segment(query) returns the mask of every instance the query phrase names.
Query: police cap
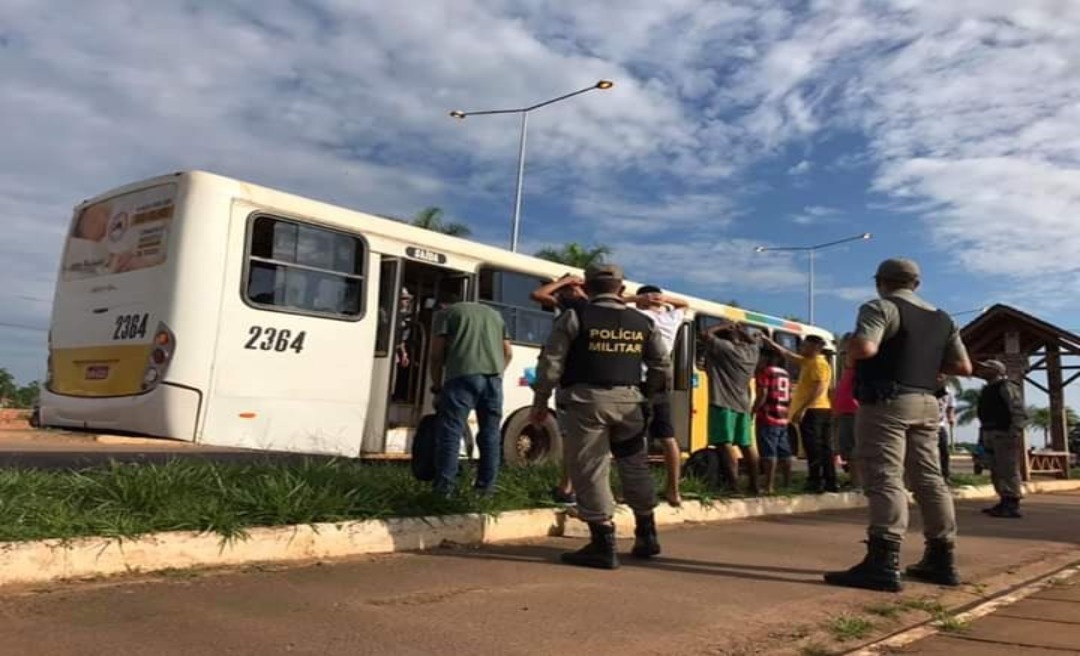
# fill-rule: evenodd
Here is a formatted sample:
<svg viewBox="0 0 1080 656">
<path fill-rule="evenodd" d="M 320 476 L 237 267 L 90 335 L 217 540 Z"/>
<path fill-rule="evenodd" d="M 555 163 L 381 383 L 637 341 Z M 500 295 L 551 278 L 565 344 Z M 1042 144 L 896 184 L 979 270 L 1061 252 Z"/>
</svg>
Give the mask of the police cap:
<svg viewBox="0 0 1080 656">
<path fill-rule="evenodd" d="M 879 266 L 875 278 L 881 280 L 885 280 L 895 282 L 908 282 L 917 280 L 922 276 L 918 264 L 912 260 L 904 258 L 893 258 L 883 261 Z"/>
<path fill-rule="evenodd" d="M 1000 375 L 1006 375 L 1007 371 L 1007 368 L 1005 364 L 999 360 L 995 359 L 988 360 L 977 362 L 978 366 L 995 372 Z"/>
<path fill-rule="evenodd" d="M 585 281 L 608 279 L 606 280 L 624 280 L 623 270 L 617 265 L 610 263 L 591 264 L 585 271 Z"/>
</svg>

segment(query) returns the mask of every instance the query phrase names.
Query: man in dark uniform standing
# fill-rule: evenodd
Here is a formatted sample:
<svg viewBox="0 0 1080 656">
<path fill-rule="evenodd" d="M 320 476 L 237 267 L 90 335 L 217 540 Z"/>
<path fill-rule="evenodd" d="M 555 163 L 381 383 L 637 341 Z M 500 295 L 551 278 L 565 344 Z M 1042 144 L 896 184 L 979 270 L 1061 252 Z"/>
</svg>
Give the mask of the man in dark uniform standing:
<svg viewBox="0 0 1080 656">
<path fill-rule="evenodd" d="M 1018 518 L 1022 516 L 1019 509 L 1022 496 L 1022 488 L 1019 462 L 1023 443 L 1023 433 L 1027 420 L 1027 414 L 1020 385 L 1006 377 L 1006 366 L 998 359 L 978 363 L 976 374 L 987 381 L 979 396 L 977 411 L 980 424 L 980 441 L 991 458 L 991 479 L 1000 500 L 996 506 L 983 510 L 990 516 L 1002 518 Z"/>
<path fill-rule="evenodd" d="M 660 553 L 653 512 L 657 502 L 654 483 L 648 468 L 646 444 L 646 407 L 669 392 L 672 375 L 670 357 L 660 333 L 649 318 L 627 307 L 622 297 L 624 289 L 622 269 L 612 264 L 590 266 L 585 273 L 585 289 L 591 301 L 585 306 L 568 310 L 556 322 L 539 359 L 531 421 L 538 425 L 547 418 L 549 396 L 558 387 L 556 401 L 563 418 L 565 459 L 577 497 L 578 515 L 588 523 L 592 541 L 579 551 L 563 554 L 563 563 L 613 570 L 619 566 L 613 517 L 616 506 L 609 479 L 610 458 L 613 454 L 627 503 L 634 511 L 636 524 L 633 556 L 647 558 Z M 647 371 L 642 385 L 642 365 Z"/>
<path fill-rule="evenodd" d="M 860 307 L 856 330 L 847 347 L 847 365 L 856 367 L 855 390 L 859 406 L 856 416 L 856 454 L 869 504 L 868 553 L 862 562 L 848 570 L 825 574 L 827 584 L 894 592 L 902 590 L 899 566 L 900 547 L 908 526 L 908 503 L 904 480 L 910 485 L 923 517 L 926 551 L 922 561 L 906 570 L 907 577 L 943 585 L 960 585 L 953 554 L 956 525 L 954 501 L 941 473 L 938 451 L 939 405 L 934 393 L 946 375 L 971 375 L 972 366 L 956 326 L 948 314 L 932 306 L 914 294 L 921 281 L 918 264 L 905 258 L 882 261 L 875 277 L 879 298 Z"/>
</svg>

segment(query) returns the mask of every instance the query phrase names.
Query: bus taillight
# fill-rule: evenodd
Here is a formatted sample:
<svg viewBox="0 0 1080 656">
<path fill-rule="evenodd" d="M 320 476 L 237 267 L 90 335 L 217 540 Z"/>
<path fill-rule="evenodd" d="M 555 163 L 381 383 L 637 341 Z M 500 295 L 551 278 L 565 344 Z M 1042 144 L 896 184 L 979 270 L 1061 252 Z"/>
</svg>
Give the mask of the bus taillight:
<svg viewBox="0 0 1080 656">
<path fill-rule="evenodd" d="M 152 347 L 144 373 L 142 384 L 143 391 L 147 391 L 155 387 L 163 379 L 176 348 L 176 338 L 166 324 L 159 323 L 152 343 Z"/>
</svg>

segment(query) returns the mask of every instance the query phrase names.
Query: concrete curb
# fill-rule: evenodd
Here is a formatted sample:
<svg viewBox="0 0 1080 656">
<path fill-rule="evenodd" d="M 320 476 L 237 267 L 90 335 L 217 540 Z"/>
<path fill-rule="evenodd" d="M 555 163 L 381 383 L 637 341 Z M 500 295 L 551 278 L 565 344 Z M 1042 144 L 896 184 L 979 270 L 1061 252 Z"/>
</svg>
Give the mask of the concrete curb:
<svg viewBox="0 0 1080 656">
<path fill-rule="evenodd" d="M 540 509 L 505 512 L 496 516 L 473 514 L 437 517 L 405 518 L 248 529 L 246 537 L 228 541 L 215 534 L 184 532 L 159 533 L 128 540 L 94 537 L 74 539 L 0 543 L 0 586 L 183 568 L 228 566 L 264 562 L 290 562 L 429 549 L 444 543 L 482 544 L 556 536 L 579 537 L 587 535 L 586 525 L 565 510 Z M 680 509 L 661 504 L 656 515 L 659 526 L 723 521 L 770 515 L 786 515 L 864 507 L 866 498 L 853 493 L 817 495 L 721 500 L 710 503 L 685 502 Z M 1024 487 L 1028 494 L 1080 490 L 1080 479 L 1031 483 Z M 633 535 L 633 512 L 621 505 L 615 519 L 621 538 Z M 959 499 L 994 498 L 991 486 L 955 489 L 954 494 Z"/>
</svg>

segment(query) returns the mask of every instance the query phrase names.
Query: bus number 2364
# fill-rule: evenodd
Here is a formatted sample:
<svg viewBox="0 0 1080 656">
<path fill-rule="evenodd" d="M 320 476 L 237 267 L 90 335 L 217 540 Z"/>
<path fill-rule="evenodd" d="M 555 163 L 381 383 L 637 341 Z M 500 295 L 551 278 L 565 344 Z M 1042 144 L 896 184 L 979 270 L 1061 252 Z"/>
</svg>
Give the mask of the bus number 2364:
<svg viewBox="0 0 1080 656">
<path fill-rule="evenodd" d="M 306 335 L 306 331 L 301 331 L 294 336 L 289 329 L 277 329 L 272 327 L 252 326 L 249 329 L 249 337 L 245 345 L 246 349 L 283 352 L 290 349 L 299 354 L 303 349 Z"/>
</svg>

